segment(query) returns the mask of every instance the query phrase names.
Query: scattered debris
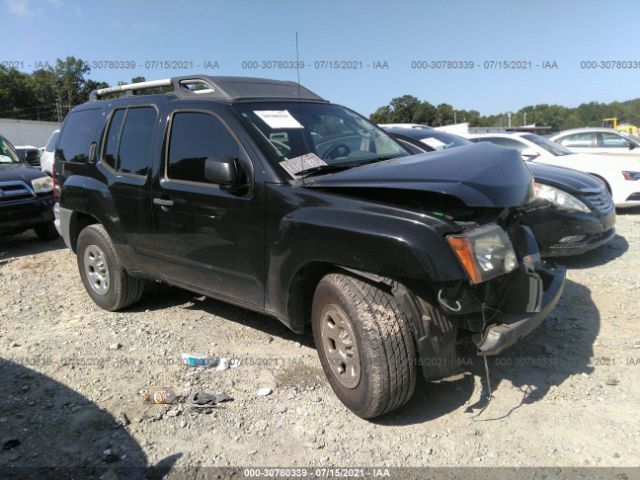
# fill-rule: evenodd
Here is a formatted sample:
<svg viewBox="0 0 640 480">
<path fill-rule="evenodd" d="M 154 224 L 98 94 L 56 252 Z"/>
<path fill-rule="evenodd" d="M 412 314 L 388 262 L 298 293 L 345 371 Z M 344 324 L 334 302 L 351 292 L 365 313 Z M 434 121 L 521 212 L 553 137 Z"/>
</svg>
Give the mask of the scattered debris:
<svg viewBox="0 0 640 480">
<path fill-rule="evenodd" d="M 259 389 L 257 393 L 258 396 L 267 396 L 271 394 L 273 390 L 269 387 L 263 387 Z"/>
<path fill-rule="evenodd" d="M 147 392 L 143 392 L 143 400 L 147 402 L 152 402 L 158 404 L 172 404 L 176 401 L 177 397 L 176 393 L 170 388 L 164 388 L 157 391 L 152 395 Z"/>
<path fill-rule="evenodd" d="M 616 386 L 619 382 L 616 378 L 612 377 L 608 377 L 605 382 L 606 384 L 607 385 L 612 386 Z"/>
<path fill-rule="evenodd" d="M 208 356 L 204 354 L 196 353 L 181 353 L 182 362 L 186 365 L 193 366 L 207 366 L 209 362 L 208 360 Z"/>
<path fill-rule="evenodd" d="M 118 350 L 122 348 L 122 344 L 120 343 L 115 343 L 109 346 L 109 350 Z"/>
<path fill-rule="evenodd" d="M 212 394 L 204 392 L 197 392 L 186 399 L 186 404 L 191 407 L 200 409 L 205 408 L 213 408 L 217 407 L 219 403 L 227 402 L 233 400 L 232 397 L 224 393 L 220 394 Z"/>
</svg>

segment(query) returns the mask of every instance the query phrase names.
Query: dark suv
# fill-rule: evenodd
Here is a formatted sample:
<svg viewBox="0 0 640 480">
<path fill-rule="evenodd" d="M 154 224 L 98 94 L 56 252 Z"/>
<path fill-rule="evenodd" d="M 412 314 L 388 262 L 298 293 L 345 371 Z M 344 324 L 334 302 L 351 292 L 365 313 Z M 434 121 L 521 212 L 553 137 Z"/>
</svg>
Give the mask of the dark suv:
<svg viewBox="0 0 640 480">
<path fill-rule="evenodd" d="M 336 394 L 356 415 L 375 417 L 404 404 L 413 394 L 418 366 L 427 379 L 440 379 L 460 370 L 457 346 L 464 340 L 473 341 L 481 355 L 495 355 L 533 330 L 558 302 L 564 285 L 564 268 L 551 269 L 541 262 L 533 233 L 518 220 L 534 197 L 532 178 L 517 153 L 487 144 L 470 145 L 449 151 L 412 156 L 385 132 L 347 108 L 330 103 L 296 83 L 253 78 L 197 76 L 114 87 L 94 92 L 90 101 L 74 109 L 64 121 L 56 152 L 55 170 L 59 199 L 58 217 L 61 234 L 77 256 L 80 275 L 90 297 L 105 310 L 119 310 L 140 300 L 146 280 L 159 280 L 273 316 L 298 333 L 311 326 L 321 363 Z M 166 93 L 134 95 L 145 88 L 164 88 Z M 127 91 L 125 97 L 97 99 Z"/>
<path fill-rule="evenodd" d="M 58 238 L 58 234 L 53 222 L 53 180 L 36 168 L 23 161 L 15 149 L 8 140 L 0 135 L 0 235 L 16 234 L 32 228 L 40 239 L 47 240 Z"/>
</svg>

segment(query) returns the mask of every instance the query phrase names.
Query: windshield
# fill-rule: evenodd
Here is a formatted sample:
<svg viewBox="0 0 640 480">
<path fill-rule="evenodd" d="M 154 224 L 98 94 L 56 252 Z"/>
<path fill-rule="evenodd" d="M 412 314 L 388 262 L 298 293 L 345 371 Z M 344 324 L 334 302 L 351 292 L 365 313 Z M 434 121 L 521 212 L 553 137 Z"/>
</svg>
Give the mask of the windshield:
<svg viewBox="0 0 640 480">
<path fill-rule="evenodd" d="M 266 147 L 273 158 L 277 161 L 292 175 L 309 167 L 345 165 L 354 166 L 375 161 L 409 155 L 405 149 L 388 135 L 366 119 L 344 107 L 321 103 L 283 102 L 261 102 L 235 105 L 235 107 L 245 121 L 249 123 L 252 131 Z M 292 170 L 290 165 L 296 165 L 299 159 L 301 167 Z M 288 160 L 293 162 L 282 163 Z"/>
<path fill-rule="evenodd" d="M 559 144 L 551 141 L 543 137 L 533 134 L 526 134 L 522 137 L 539 146 L 555 156 L 561 156 L 573 154 L 573 152 Z"/>
<path fill-rule="evenodd" d="M 20 158 L 17 153 L 8 141 L 0 136 L 0 164 L 6 164 L 21 163 Z"/>
<path fill-rule="evenodd" d="M 428 136 L 420 139 L 421 142 L 437 151 L 471 144 L 472 142 L 462 137 L 455 135 L 442 132 L 434 132 Z"/>
</svg>

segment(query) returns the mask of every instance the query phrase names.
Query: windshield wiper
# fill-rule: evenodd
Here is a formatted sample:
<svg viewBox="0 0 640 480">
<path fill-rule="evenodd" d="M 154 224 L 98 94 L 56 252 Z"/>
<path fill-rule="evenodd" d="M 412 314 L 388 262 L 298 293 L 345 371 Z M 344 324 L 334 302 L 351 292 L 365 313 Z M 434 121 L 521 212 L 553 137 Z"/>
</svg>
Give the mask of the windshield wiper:
<svg viewBox="0 0 640 480">
<path fill-rule="evenodd" d="M 396 158 L 399 157 L 390 155 L 388 156 L 382 156 L 367 160 L 355 163 L 326 164 L 306 169 L 296 173 L 296 176 L 303 178 L 319 174 L 334 172 L 345 170 L 352 168 L 366 165 Z"/>
</svg>

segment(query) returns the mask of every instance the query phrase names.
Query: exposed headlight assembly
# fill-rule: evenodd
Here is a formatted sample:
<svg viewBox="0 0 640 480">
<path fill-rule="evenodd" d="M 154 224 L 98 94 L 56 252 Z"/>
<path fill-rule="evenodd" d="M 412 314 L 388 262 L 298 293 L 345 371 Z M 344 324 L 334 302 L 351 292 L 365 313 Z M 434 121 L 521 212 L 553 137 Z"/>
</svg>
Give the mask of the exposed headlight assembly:
<svg viewBox="0 0 640 480">
<path fill-rule="evenodd" d="M 53 191 L 53 182 L 51 177 L 47 176 L 38 178 L 31 180 L 31 182 L 34 192 L 37 194 L 47 193 Z"/>
<path fill-rule="evenodd" d="M 537 198 L 543 199 L 548 201 L 559 209 L 569 211 L 578 211 L 587 213 L 592 212 L 590 208 L 582 202 L 572 195 L 562 190 L 547 185 L 536 182 L 534 184 L 534 188 Z"/>
<path fill-rule="evenodd" d="M 478 284 L 514 270 L 518 265 L 517 258 L 510 240 L 505 231 L 496 224 L 490 224 L 480 228 L 468 231 L 462 234 L 448 235 L 447 240 L 469 277 L 472 284 Z"/>
</svg>

